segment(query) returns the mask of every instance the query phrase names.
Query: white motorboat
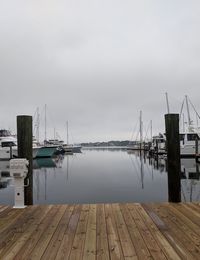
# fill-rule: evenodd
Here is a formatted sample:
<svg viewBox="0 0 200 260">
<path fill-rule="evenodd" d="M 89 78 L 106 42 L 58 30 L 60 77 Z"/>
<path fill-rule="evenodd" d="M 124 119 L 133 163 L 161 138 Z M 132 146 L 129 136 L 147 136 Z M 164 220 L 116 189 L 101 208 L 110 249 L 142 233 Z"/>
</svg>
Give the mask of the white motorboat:
<svg viewBox="0 0 200 260">
<path fill-rule="evenodd" d="M 200 133 L 196 132 L 187 132 L 183 133 L 180 133 L 180 152 L 182 157 L 194 157 L 196 154 L 196 148 L 198 149 L 198 154 L 200 151 Z M 198 147 L 196 147 L 196 140 L 198 141 Z"/>
</svg>

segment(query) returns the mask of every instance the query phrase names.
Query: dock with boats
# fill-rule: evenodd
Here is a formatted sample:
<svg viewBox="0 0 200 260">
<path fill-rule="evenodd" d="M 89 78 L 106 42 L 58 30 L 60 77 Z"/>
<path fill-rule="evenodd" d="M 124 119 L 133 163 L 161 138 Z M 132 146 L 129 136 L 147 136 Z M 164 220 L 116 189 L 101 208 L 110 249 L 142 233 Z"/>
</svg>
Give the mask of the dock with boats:
<svg viewBox="0 0 200 260">
<path fill-rule="evenodd" d="M 130 259 L 199 259 L 200 251 L 200 203 L 180 203 L 176 204 L 172 203 L 150 204 L 129 203 L 127 204 L 99 204 L 67 205 L 28 206 L 24 209 L 14 209 L 8 206 L 0 205 L 0 259 L 63 259 Z"/>
</svg>

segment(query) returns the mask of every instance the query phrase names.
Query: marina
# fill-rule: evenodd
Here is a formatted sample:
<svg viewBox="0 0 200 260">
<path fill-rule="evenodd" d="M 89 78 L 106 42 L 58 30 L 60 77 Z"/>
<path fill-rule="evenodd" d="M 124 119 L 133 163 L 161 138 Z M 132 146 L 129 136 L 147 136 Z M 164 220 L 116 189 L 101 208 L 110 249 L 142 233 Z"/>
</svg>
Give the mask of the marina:
<svg viewBox="0 0 200 260">
<path fill-rule="evenodd" d="M 0 260 L 61 260 L 132 260 L 168 260 L 185 260 L 200 259 L 200 98 L 199 94 L 200 48 L 200 1 L 113 1 L 25 1 L 3 0 L 0 6 L 0 75 L 1 97 L 0 128 Z"/>
</svg>

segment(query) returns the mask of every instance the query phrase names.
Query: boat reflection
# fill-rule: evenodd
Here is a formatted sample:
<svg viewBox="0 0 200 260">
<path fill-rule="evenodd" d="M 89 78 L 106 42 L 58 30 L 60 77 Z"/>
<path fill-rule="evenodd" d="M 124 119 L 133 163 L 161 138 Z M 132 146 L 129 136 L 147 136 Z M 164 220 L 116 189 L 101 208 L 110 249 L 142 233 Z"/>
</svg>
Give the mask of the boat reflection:
<svg viewBox="0 0 200 260">
<path fill-rule="evenodd" d="M 141 184 L 141 188 L 144 189 L 145 185 L 145 178 L 147 178 L 151 175 L 153 181 L 157 171 L 167 176 L 167 158 L 162 156 L 154 157 L 146 157 L 146 153 L 135 151 L 128 151 L 134 170 L 134 171 L 138 176 L 139 181 Z M 200 201 L 200 164 L 196 163 L 195 159 L 181 159 L 181 171 L 180 175 L 181 179 L 181 187 L 182 201 L 185 202 Z"/>
<path fill-rule="evenodd" d="M 64 157 L 63 155 L 60 155 L 54 158 L 42 158 L 34 159 L 33 162 L 33 170 L 37 170 L 51 168 L 62 168 Z M 9 161 L 5 160 L 7 161 L 0 161 L 0 189 L 6 188 L 13 183 L 10 174 L 10 168 Z"/>
<path fill-rule="evenodd" d="M 195 159 L 182 159 L 181 162 L 181 181 L 182 197 L 182 201 L 186 202 L 199 201 L 200 199 L 200 164 L 198 163 L 196 163 Z"/>
<path fill-rule="evenodd" d="M 2 189 L 6 188 L 11 184 L 12 180 L 12 178 L 10 176 L 9 161 L 0 161 L 0 189 Z"/>
</svg>

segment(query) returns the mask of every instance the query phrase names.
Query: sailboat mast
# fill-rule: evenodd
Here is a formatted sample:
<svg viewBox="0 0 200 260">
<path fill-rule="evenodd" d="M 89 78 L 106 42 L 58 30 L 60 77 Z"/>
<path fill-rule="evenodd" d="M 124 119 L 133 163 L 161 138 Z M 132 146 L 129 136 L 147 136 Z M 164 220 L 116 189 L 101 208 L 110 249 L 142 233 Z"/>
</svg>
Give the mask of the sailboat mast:
<svg viewBox="0 0 200 260">
<path fill-rule="evenodd" d="M 140 151 L 142 149 L 142 145 L 143 135 L 143 130 L 142 127 L 143 129 L 142 122 L 142 111 L 140 111 Z"/>
<path fill-rule="evenodd" d="M 46 111 L 47 105 L 45 103 L 45 140 L 47 140 L 47 133 L 46 128 L 47 122 L 46 115 Z"/>
<path fill-rule="evenodd" d="M 167 91 L 165 94 L 166 98 L 167 109 L 168 115 L 170 113 L 169 104 L 168 95 Z"/>
<path fill-rule="evenodd" d="M 39 111 L 39 107 L 37 107 L 37 122 L 36 135 L 37 142 L 39 143 L 39 130 L 40 118 Z"/>
<path fill-rule="evenodd" d="M 150 122 L 150 136 L 152 142 L 152 127 L 153 129 L 152 124 L 152 119 Z"/>
<path fill-rule="evenodd" d="M 67 132 L 67 146 L 69 144 L 69 140 L 68 127 L 68 121 L 66 122 Z"/>
</svg>

